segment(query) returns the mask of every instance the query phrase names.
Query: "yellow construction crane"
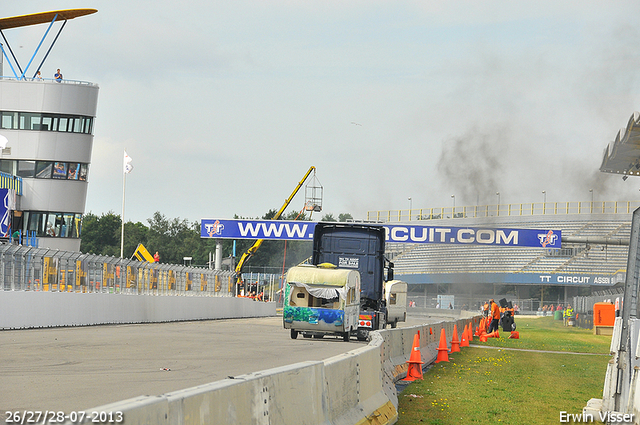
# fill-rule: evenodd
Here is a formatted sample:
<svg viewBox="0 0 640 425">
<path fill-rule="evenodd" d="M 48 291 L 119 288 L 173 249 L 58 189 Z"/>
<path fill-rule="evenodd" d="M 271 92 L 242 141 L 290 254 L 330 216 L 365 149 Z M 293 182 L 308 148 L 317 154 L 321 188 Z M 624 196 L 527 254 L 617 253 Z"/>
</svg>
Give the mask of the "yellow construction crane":
<svg viewBox="0 0 640 425">
<path fill-rule="evenodd" d="M 264 239 L 258 239 L 241 257 L 235 269 L 237 281 L 236 279 L 237 284 L 242 284 L 242 270 L 247 261 L 253 256 L 263 243 Z M 315 174 L 316 166 L 311 166 L 302 179 L 291 194 L 285 201 L 281 208 L 277 212 L 271 220 L 278 220 L 297 193 L 302 186 L 311 174 L 312 172 Z M 317 199 L 314 199 L 314 205 L 311 206 L 315 212 L 321 210 L 321 205 L 316 205 Z M 307 203 L 305 203 L 305 209 L 307 209 Z"/>
</svg>

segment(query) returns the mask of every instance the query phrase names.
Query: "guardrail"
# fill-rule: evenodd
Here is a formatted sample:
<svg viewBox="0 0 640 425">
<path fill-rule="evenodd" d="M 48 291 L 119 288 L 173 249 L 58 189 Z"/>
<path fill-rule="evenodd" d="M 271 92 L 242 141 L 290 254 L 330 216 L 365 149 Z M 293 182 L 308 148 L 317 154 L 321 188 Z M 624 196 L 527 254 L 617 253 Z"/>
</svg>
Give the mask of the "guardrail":
<svg viewBox="0 0 640 425">
<path fill-rule="evenodd" d="M 454 323 L 459 330 L 469 323 L 479 325 L 480 316 L 470 316 L 463 318 L 426 325 L 371 332 L 371 341 L 368 345 L 328 359 L 321 362 L 309 361 L 235 377 L 157 396 L 142 396 L 86 410 L 101 415 L 123 418 L 127 425 L 162 424 L 319 424 L 327 425 L 350 424 L 394 424 L 398 418 L 398 402 L 395 382 L 405 377 L 415 335 L 418 331 L 422 361 L 430 365 L 436 358 L 440 330 L 444 328 L 447 335 L 452 336 Z M 90 423 L 92 417 L 64 424 Z"/>
<path fill-rule="evenodd" d="M 493 217 L 526 216 L 584 214 L 631 214 L 636 208 L 640 207 L 640 201 L 616 201 L 608 202 L 552 202 L 488 205 L 413 209 L 367 211 L 367 221 L 388 222 L 402 222 L 418 220 L 468 218 Z"/>
</svg>

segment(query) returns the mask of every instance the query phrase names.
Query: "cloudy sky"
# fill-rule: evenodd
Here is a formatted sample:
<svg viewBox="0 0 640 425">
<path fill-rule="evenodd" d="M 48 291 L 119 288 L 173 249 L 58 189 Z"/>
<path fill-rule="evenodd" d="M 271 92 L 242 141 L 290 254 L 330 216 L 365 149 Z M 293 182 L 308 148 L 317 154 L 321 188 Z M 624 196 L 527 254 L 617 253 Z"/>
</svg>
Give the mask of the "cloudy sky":
<svg viewBox="0 0 640 425">
<path fill-rule="evenodd" d="M 266 1 L 56 1 L 3 2 L 0 15 L 5 17 L 58 9 L 95 8 L 99 13 L 69 21 L 42 71 L 48 78 L 60 67 L 65 78 L 98 83 L 100 90 L 86 210 L 98 214 L 121 210 L 123 149 L 133 158 L 134 171 L 127 176 L 125 220 L 145 222 L 154 212 L 195 221 L 204 218 L 259 217 L 271 208 L 279 208 L 311 165 L 317 167 L 317 178 L 324 188 L 323 213 L 350 213 L 356 218 L 365 218 L 367 211 L 394 209 L 414 208 L 451 207 L 453 194 L 457 205 L 495 204 L 498 191 L 502 203 L 541 202 L 545 190 L 548 202 L 590 201 L 593 188 L 596 200 L 638 200 L 638 178 L 626 180 L 598 172 L 604 148 L 640 106 L 640 59 L 636 1 L 556 1 L 517 2 L 495 1 Z M 27 62 L 46 25 L 4 32 L 23 63 Z M 294 200 L 289 210 L 300 210 L 305 200 L 302 192 Z"/>
</svg>

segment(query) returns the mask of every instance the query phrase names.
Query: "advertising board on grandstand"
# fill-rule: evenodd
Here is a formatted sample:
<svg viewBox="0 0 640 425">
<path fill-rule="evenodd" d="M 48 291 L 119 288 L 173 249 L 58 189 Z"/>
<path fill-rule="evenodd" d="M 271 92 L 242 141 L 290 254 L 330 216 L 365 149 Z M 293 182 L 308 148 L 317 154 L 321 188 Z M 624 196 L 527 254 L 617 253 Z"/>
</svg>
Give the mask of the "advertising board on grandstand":
<svg viewBox="0 0 640 425">
<path fill-rule="evenodd" d="M 531 229 L 507 228 L 433 226 L 423 225 L 393 225 L 385 224 L 386 236 L 386 243 L 430 243 L 441 244 L 509 246 L 518 247 L 539 247 L 553 249 L 561 248 L 561 231 L 549 229 Z M 270 220 L 207 219 L 201 219 L 201 238 L 239 239 L 290 240 L 313 240 L 313 235 L 316 222 L 298 221 Z"/>
</svg>

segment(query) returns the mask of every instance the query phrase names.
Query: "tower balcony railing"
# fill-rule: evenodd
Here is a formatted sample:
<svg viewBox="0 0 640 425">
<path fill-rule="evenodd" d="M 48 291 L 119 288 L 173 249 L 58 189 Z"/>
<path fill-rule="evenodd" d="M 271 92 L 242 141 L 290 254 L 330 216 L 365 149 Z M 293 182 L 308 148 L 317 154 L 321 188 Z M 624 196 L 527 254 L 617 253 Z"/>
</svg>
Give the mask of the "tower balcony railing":
<svg viewBox="0 0 640 425">
<path fill-rule="evenodd" d="M 97 84 L 90 82 L 78 80 L 71 80 L 67 79 L 57 80 L 53 78 L 43 78 L 39 80 L 30 77 L 18 78 L 14 76 L 0 76 L 0 80 L 22 82 L 46 83 L 69 84 L 78 85 L 97 86 Z"/>
<path fill-rule="evenodd" d="M 400 222 L 439 219 L 498 217 L 521 216 L 539 216 L 585 214 L 632 214 L 634 210 L 640 207 L 640 201 L 611 201 L 583 202 L 547 202 L 469 206 L 390 210 L 367 211 L 367 221 L 386 222 Z"/>
</svg>

